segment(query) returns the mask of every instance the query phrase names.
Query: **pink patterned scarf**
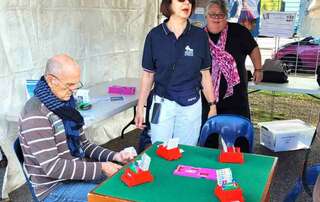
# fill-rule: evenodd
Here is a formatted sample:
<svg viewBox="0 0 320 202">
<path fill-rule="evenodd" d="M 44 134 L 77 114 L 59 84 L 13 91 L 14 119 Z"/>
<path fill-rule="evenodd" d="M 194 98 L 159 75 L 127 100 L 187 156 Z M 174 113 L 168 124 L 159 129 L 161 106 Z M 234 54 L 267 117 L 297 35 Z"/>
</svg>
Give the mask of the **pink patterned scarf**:
<svg viewBox="0 0 320 202">
<path fill-rule="evenodd" d="M 225 46 L 227 37 L 228 25 L 226 25 L 225 29 L 222 31 L 219 39 L 217 44 L 216 46 L 209 36 L 209 44 L 212 60 L 212 78 L 215 98 L 217 103 L 219 100 L 219 88 L 220 86 L 221 72 L 225 78 L 227 82 L 227 89 L 225 95 L 223 99 L 227 98 L 233 94 L 233 87 L 240 83 L 240 80 L 237 68 L 236 63 L 232 55 L 225 51 Z M 207 26 L 204 31 L 208 32 Z"/>
</svg>

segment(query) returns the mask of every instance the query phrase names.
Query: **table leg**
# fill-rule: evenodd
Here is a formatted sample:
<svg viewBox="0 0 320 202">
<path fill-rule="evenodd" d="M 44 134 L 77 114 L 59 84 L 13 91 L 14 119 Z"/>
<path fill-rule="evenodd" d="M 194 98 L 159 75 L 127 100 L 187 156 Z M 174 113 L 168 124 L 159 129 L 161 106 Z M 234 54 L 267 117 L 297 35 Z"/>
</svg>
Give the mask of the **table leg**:
<svg viewBox="0 0 320 202">
<path fill-rule="evenodd" d="M 123 140 L 124 136 L 124 134 L 125 130 L 131 125 L 136 123 L 135 122 L 134 120 L 136 115 L 136 107 L 135 105 L 133 109 L 134 111 L 133 119 L 122 129 L 121 133 L 121 137 Z"/>
<path fill-rule="evenodd" d="M 265 202 L 270 202 L 270 189 L 266 195 L 266 197 L 264 201 Z"/>
<path fill-rule="evenodd" d="M 309 94 L 308 93 L 306 94 L 318 100 L 320 99 L 320 97 L 316 96 L 317 95 Z"/>
<path fill-rule="evenodd" d="M 251 90 L 253 91 L 248 91 L 248 94 L 250 94 L 261 91 L 262 90 Z"/>
<path fill-rule="evenodd" d="M 272 95 L 271 106 L 271 120 L 273 120 L 274 116 L 274 112 L 275 98 L 275 91 L 272 91 Z"/>
</svg>

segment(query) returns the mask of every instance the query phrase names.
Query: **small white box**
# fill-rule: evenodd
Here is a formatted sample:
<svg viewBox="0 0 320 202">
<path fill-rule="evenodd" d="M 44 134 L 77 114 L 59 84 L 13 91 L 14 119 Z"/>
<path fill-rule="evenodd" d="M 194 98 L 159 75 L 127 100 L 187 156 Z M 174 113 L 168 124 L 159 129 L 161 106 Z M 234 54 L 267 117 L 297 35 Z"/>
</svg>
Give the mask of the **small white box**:
<svg viewBox="0 0 320 202">
<path fill-rule="evenodd" d="M 75 94 L 77 102 L 82 103 L 82 102 L 86 103 L 90 103 L 89 89 L 80 89 L 78 90 L 77 90 Z"/>
<path fill-rule="evenodd" d="M 283 120 L 279 121 L 263 122 L 257 124 L 260 126 L 260 144 L 276 152 L 281 151 L 289 151 L 294 150 L 305 149 L 310 148 L 311 141 L 315 131 L 315 127 L 310 126 L 303 121 L 298 119 L 293 120 Z"/>
</svg>

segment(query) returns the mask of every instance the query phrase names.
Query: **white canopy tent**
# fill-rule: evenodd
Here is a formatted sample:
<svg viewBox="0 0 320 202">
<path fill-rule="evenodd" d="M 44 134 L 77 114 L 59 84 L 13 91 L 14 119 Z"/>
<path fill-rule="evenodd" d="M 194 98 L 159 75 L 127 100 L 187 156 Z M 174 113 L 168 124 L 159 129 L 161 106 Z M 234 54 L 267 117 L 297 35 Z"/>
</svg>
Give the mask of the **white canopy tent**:
<svg viewBox="0 0 320 202">
<path fill-rule="evenodd" d="M 67 53 L 78 61 L 82 68 L 82 80 L 86 87 L 98 83 L 124 77 L 140 77 L 142 51 L 145 37 L 148 31 L 158 23 L 158 16 L 159 0 L 25 0 L 0 0 L 0 7 L 0 106 L 0 145 L 9 160 L 2 192 L 2 198 L 7 198 L 9 193 L 23 184 L 24 180 L 20 167 L 13 151 L 12 144 L 17 135 L 17 125 L 7 120 L 7 114 L 18 114 L 26 100 L 25 85 L 26 79 L 39 79 L 43 72 L 47 59 L 58 53 Z M 102 123 L 97 124 L 89 129 L 89 138 L 100 145 L 120 135 L 121 128 L 132 119 L 132 111 L 117 115 Z"/>
</svg>

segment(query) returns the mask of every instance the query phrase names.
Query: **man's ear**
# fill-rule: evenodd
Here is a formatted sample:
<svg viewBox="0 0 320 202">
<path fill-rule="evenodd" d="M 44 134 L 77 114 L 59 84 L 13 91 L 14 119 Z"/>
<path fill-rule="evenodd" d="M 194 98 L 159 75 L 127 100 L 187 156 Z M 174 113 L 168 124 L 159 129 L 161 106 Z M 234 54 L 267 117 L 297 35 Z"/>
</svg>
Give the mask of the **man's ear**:
<svg viewBox="0 0 320 202">
<path fill-rule="evenodd" d="M 50 75 L 46 75 L 45 78 L 47 82 L 47 83 L 49 86 L 50 87 L 53 85 L 57 85 L 57 82 L 54 78 L 54 77 Z"/>
</svg>

